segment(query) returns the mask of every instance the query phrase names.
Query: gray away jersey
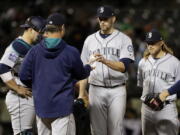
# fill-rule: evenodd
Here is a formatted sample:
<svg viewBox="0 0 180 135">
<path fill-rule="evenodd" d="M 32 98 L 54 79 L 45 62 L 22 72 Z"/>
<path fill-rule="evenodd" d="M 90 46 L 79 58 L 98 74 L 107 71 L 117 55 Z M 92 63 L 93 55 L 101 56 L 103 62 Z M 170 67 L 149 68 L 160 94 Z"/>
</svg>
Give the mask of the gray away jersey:
<svg viewBox="0 0 180 135">
<path fill-rule="evenodd" d="M 138 82 L 137 83 L 138 86 L 143 87 L 143 92 L 141 98 L 143 100 L 144 100 L 144 96 L 148 93 L 160 93 L 162 90 L 170 88 L 172 85 L 180 79 L 180 62 L 177 58 L 170 54 L 166 54 L 165 56 L 157 60 L 153 59 L 150 55 L 146 61 L 144 58 L 139 62 L 137 78 Z M 167 100 L 174 100 L 176 99 L 176 95 L 172 95 L 167 98 Z"/>
<path fill-rule="evenodd" d="M 84 44 L 81 56 L 81 58 L 84 64 L 86 64 L 89 60 L 91 55 L 97 53 L 99 53 L 103 55 L 106 59 L 114 61 L 118 61 L 123 58 L 128 58 L 134 60 L 134 52 L 131 39 L 127 36 L 121 32 L 117 30 L 115 30 L 111 35 L 106 38 L 105 39 L 100 36 L 100 31 L 98 31 L 95 33 L 87 37 Z M 114 70 L 99 62 L 96 62 L 96 67 L 91 73 L 89 79 L 89 83 L 92 84 L 102 86 L 113 86 L 118 85 L 124 83 L 127 79 L 128 78 L 127 73 L 122 73 Z"/>
<path fill-rule="evenodd" d="M 12 68 L 11 69 L 12 74 L 14 73 L 18 73 L 19 71 L 20 66 L 23 60 L 22 56 L 21 58 L 19 54 L 19 53 L 14 50 L 12 46 L 12 44 L 11 44 L 6 48 L 5 52 L 0 61 L 0 63 L 4 64 Z M 19 77 L 14 76 L 14 78 L 17 84 L 24 86 L 24 84 L 20 81 Z"/>
</svg>

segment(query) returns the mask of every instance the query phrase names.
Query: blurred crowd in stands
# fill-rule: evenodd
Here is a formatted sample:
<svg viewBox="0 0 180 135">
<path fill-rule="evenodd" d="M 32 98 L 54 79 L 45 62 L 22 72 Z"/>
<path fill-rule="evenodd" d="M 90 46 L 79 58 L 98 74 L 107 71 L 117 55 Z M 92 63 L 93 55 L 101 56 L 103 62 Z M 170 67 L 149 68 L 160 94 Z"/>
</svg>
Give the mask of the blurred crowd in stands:
<svg viewBox="0 0 180 135">
<path fill-rule="evenodd" d="M 127 119 L 125 123 L 126 131 L 127 135 L 140 135 L 140 103 L 139 99 L 141 92 L 136 86 L 136 77 L 137 65 L 142 56 L 146 46 L 144 42 L 145 33 L 149 31 L 151 28 L 155 28 L 159 29 L 168 45 L 173 49 L 176 57 L 180 58 L 180 25 L 179 21 L 180 17 L 180 0 L 161 0 L 157 1 L 153 0 L 135 0 L 123 1 L 115 0 L 111 1 L 105 0 L 94 0 L 88 1 L 78 0 L 74 1 L 68 0 L 27 0 L 25 1 L 21 0 L 11 1 L 13 0 L 0 1 L 0 57 L 1 57 L 5 49 L 14 38 L 23 31 L 18 26 L 23 23 L 27 17 L 34 15 L 39 15 L 45 18 L 52 12 L 61 12 L 65 14 L 67 20 L 66 25 L 66 34 L 65 39 L 69 44 L 78 48 L 80 52 L 82 48 L 85 38 L 90 34 L 98 30 L 98 27 L 96 19 L 96 8 L 101 5 L 106 4 L 114 6 L 117 17 L 116 28 L 129 35 L 132 39 L 134 47 L 136 59 L 135 63 L 130 67 L 129 72 L 130 78 L 128 82 L 128 95 L 127 110 L 125 118 Z M 2 91 L 5 90 L 1 85 L 0 102 L 0 125 L 3 123 L 4 128 L 10 126 L 9 119 L 7 120 L 5 118 L 1 113 L 8 113 L 3 111 L 4 106 L 2 103 L 6 94 Z M 1 125 L 0 128 L 0 135 L 7 135 L 11 133 L 1 133 Z M 5 119 L 4 124 L 2 121 L 2 119 Z"/>
</svg>

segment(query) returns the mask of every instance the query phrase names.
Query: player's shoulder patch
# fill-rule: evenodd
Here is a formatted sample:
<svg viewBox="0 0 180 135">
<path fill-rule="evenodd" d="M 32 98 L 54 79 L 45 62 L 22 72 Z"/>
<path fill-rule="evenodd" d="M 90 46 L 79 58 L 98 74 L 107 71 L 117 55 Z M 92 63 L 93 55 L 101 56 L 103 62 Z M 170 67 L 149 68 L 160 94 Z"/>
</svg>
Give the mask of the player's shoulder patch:
<svg viewBox="0 0 180 135">
<path fill-rule="evenodd" d="M 17 62 L 16 61 L 18 58 L 17 54 L 15 52 L 11 52 L 8 57 L 9 60 L 13 62 Z"/>
<path fill-rule="evenodd" d="M 127 48 L 128 51 L 132 53 L 134 51 L 133 46 L 134 45 L 128 45 Z"/>
</svg>

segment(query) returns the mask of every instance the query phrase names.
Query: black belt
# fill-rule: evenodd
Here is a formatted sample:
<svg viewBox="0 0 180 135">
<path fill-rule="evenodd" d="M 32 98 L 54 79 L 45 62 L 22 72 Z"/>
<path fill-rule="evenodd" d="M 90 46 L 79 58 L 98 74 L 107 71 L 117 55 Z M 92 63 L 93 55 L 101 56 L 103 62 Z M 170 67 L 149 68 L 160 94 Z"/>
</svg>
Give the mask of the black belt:
<svg viewBox="0 0 180 135">
<path fill-rule="evenodd" d="M 109 88 L 113 88 L 121 86 L 124 86 L 125 84 L 126 83 L 121 83 L 123 84 L 120 84 L 112 86 L 103 86 L 92 84 L 91 85 L 98 87 Z"/>
<path fill-rule="evenodd" d="M 14 76 L 19 77 L 18 73 L 14 73 Z"/>
<path fill-rule="evenodd" d="M 164 101 L 165 105 L 171 104 L 173 101 Z"/>
</svg>

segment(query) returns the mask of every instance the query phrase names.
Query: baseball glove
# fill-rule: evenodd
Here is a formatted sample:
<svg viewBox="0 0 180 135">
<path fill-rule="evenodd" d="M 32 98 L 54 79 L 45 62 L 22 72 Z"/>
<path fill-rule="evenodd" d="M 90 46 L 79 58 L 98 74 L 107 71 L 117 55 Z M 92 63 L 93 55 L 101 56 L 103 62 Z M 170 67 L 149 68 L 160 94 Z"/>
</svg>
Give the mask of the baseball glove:
<svg viewBox="0 0 180 135">
<path fill-rule="evenodd" d="M 85 108 L 85 103 L 83 99 L 82 98 L 78 98 L 74 100 L 74 106 L 73 110 L 74 108 L 73 112 L 75 119 L 81 119 L 86 116 L 86 115 L 88 111 L 86 107 Z"/>
<path fill-rule="evenodd" d="M 76 135 L 90 135 L 90 121 L 88 108 L 85 106 L 85 102 L 84 98 L 82 99 L 83 98 L 78 98 L 74 100 L 74 111 L 73 113 L 75 118 L 76 128 Z"/>
<path fill-rule="evenodd" d="M 164 105 L 164 102 L 161 101 L 159 97 L 159 94 L 161 93 L 150 93 L 146 95 L 145 98 L 144 103 L 153 110 L 155 111 L 159 111 L 163 109 Z"/>
</svg>

